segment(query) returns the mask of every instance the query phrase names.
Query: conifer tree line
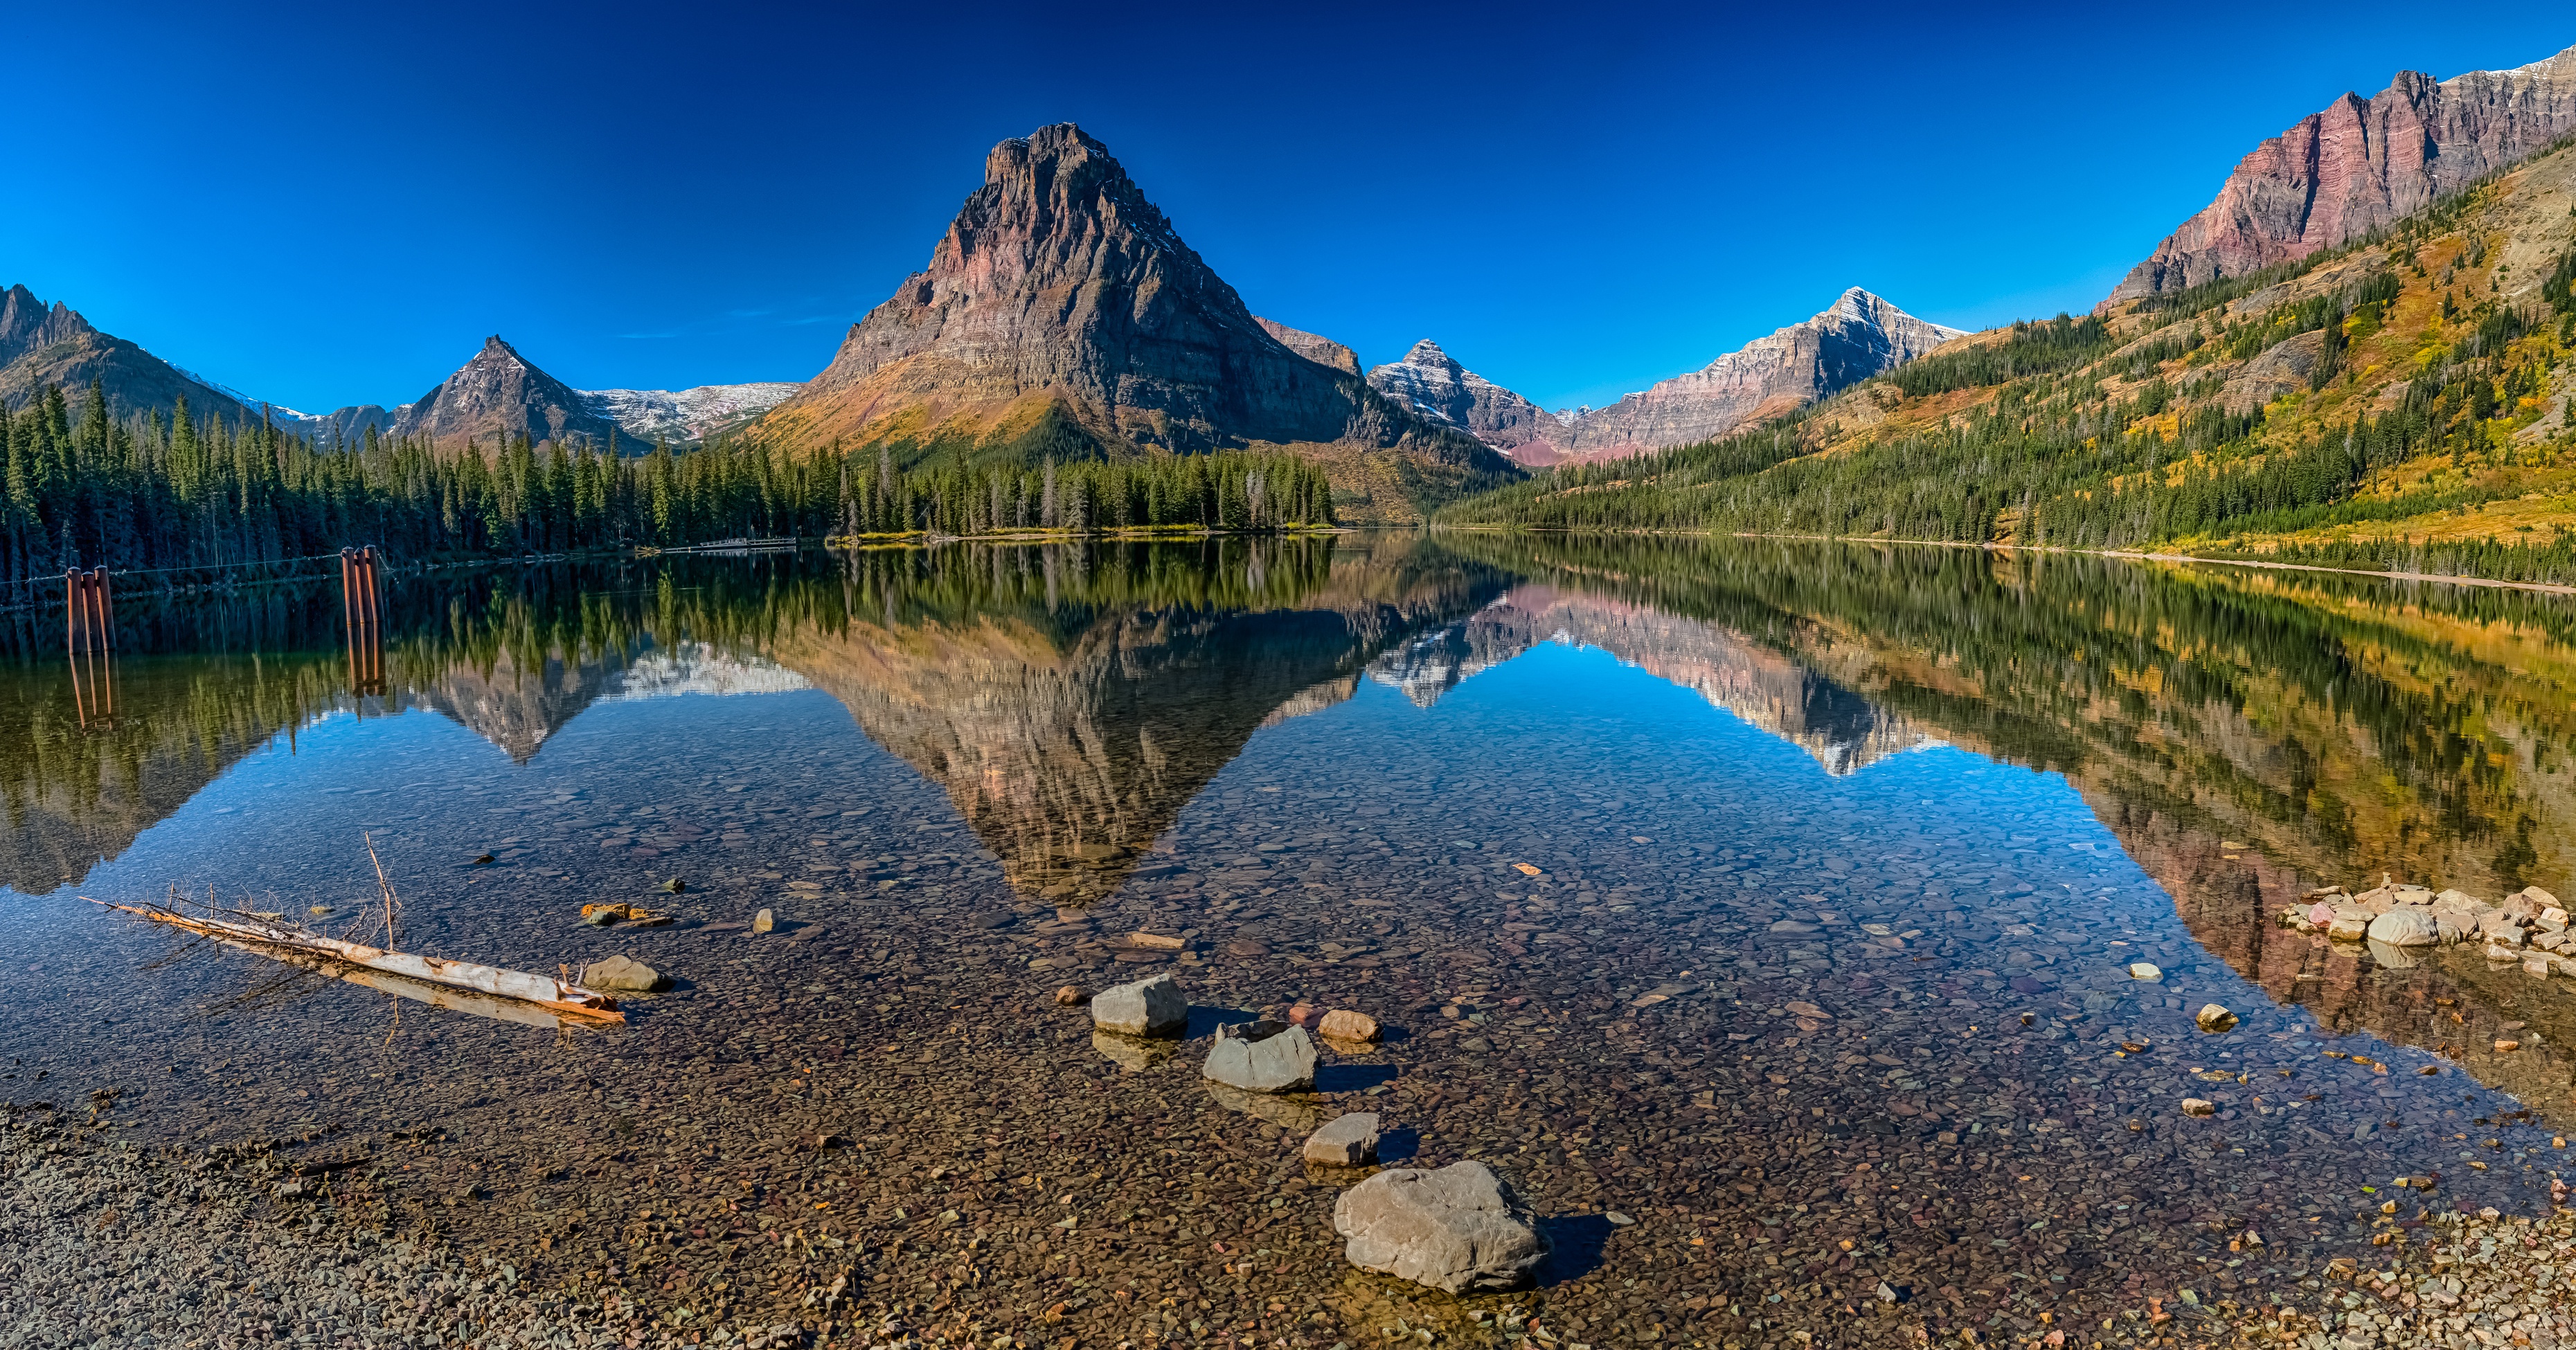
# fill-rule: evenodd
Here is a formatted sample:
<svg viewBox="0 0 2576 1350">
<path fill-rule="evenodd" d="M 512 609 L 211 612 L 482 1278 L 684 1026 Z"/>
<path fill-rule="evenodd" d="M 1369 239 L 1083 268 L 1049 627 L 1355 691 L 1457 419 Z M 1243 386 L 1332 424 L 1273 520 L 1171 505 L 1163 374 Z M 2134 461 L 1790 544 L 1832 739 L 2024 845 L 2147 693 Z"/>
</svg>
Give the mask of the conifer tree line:
<svg viewBox="0 0 2576 1350">
<path fill-rule="evenodd" d="M 373 544 L 397 560 L 420 561 L 852 532 L 967 534 L 1021 528 L 1087 533 L 1143 525 L 1253 532 L 1331 523 L 1330 493 L 1319 470 L 1287 454 L 1232 453 L 1126 462 L 1088 462 L 969 473 L 961 465 L 901 472 L 883 453 L 845 453 L 838 444 L 799 448 L 730 440 L 682 451 L 660 444 L 640 457 L 513 436 L 445 452 L 369 428 L 360 439 L 323 442 L 262 420 L 199 414 L 181 401 L 174 412 L 114 417 L 97 382 L 77 394 L 45 386 L 0 415 L 0 604 L 73 567 L 161 571 L 289 562 Z"/>
</svg>

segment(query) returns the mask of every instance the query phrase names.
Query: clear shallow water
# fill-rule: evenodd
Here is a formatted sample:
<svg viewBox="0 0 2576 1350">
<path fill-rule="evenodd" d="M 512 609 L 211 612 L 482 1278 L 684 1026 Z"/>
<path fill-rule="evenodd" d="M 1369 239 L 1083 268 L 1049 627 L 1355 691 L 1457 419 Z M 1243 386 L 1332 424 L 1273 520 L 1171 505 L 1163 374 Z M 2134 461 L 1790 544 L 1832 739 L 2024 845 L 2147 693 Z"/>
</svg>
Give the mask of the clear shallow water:
<svg viewBox="0 0 2576 1350">
<path fill-rule="evenodd" d="M 1771 1339 L 1790 1330 L 2096 1318 L 2183 1290 L 2246 1302 L 2365 1242 L 2392 1177 L 2439 1173 L 2426 1205 L 2544 1206 L 2568 1081 L 2562 989 L 2456 952 L 2398 971 L 2269 924 L 2307 886 L 2390 871 L 2479 893 L 2564 883 L 2565 614 L 2540 600 L 2390 591 L 2313 579 L 1811 547 L 1582 548 L 1389 536 L 1273 548 L 947 551 L 405 581 L 391 599 L 387 696 L 350 697 L 329 594 L 136 620 L 111 731 L 77 727 L 66 677 L 33 655 L 14 672 L 5 930 L 0 1099 L 103 1118 L 138 1139 L 285 1142 L 281 1158 L 344 1163 L 323 1215 L 487 1244 L 538 1277 L 620 1290 L 674 1320 L 804 1314 L 804 1294 L 847 1274 L 872 1324 L 1064 1326 L 1083 1336 L 1298 1336 L 1324 1346 L 1401 1318 L 1477 1335 L 1465 1312 L 1516 1307 L 1571 1338 Z M 360 836 L 372 836 L 406 902 L 406 946 L 535 970 L 627 951 L 682 979 L 617 1031 L 563 1034 L 434 1011 L 220 950 L 191 952 L 79 902 L 194 890 L 341 923 L 374 889 Z M 1340 1109 L 1380 1110 L 1418 1161 L 1488 1158 L 1545 1216 L 1559 1251 L 1539 1290 L 1458 1305 L 1347 1271 L 1328 1227 L 1338 1183 L 1293 1161 L 1304 1128 Z M 1169 965 L 1209 1010 L 1315 1000 L 1370 1010 L 1397 1030 L 1375 1053 L 1329 1056 L 1315 1099 L 1249 1099 L 1202 1086 L 1197 1039 L 1168 1056 L 1100 1052 L 1055 985 L 1099 986 Z M 596 900 L 637 900 L 681 917 L 672 929 L 602 933 L 576 921 Z M 2243 1018 L 2226 1037 L 2200 1035 L 2190 1012 L 2214 1000 Z M 1180 957 L 1121 948 L 1136 929 L 1188 937 Z M 767 938 L 732 927 L 767 906 L 786 922 Z M 1866 1311 L 1881 1279 L 1907 1296 L 1892 1315 Z"/>
</svg>

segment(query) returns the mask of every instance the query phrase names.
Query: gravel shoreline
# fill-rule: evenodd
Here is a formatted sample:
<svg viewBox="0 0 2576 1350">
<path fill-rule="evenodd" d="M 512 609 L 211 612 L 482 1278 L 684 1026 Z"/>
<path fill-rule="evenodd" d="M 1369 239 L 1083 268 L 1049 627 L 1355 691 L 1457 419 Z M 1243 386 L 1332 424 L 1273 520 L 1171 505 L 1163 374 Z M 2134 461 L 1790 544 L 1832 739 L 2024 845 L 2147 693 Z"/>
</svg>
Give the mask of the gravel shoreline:
<svg viewBox="0 0 2576 1350">
<path fill-rule="evenodd" d="M 300 1229 L 258 1217 L 268 1199 L 258 1184 L 222 1173 L 203 1153 L 114 1141 L 106 1129 L 41 1110 L 0 1112 L 0 1347 L 232 1347 L 281 1342 L 361 1347 L 541 1346 L 569 1348 L 684 1344 L 651 1328 L 636 1309 L 523 1290 L 515 1270 L 493 1257 L 329 1227 L 317 1210 Z M 695 1344 L 750 1347 L 803 1344 L 798 1329 L 711 1329 Z"/>
</svg>

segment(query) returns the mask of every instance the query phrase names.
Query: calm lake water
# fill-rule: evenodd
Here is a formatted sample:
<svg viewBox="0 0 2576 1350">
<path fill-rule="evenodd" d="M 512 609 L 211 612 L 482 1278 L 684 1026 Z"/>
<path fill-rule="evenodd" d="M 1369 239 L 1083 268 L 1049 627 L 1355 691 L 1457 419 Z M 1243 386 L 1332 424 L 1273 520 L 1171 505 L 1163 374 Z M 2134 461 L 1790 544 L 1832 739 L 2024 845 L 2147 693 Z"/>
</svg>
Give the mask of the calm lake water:
<svg viewBox="0 0 2576 1350">
<path fill-rule="evenodd" d="M 1324 540 L 796 554 L 434 574 L 391 583 L 378 684 L 354 688 L 336 588 L 123 608 L 111 718 L 84 719 L 53 613 L 1 620 L 0 1101 L 325 1179 L 275 1218 L 445 1236 L 508 1258 L 525 1278 L 614 1292 L 680 1328 L 763 1319 L 1096 1340 L 1375 1342 L 1392 1327 L 1508 1342 L 1532 1319 L 1562 1342 L 1866 1343 L 1905 1322 L 2035 1332 L 2165 1300 L 2252 1305 L 2430 1207 L 2546 1208 L 2576 1090 L 2572 987 L 2452 949 L 2400 968 L 2273 924 L 2306 888 L 2395 877 L 2493 898 L 2529 883 L 2575 894 L 2576 609 L 2563 599 L 2300 574 L 1804 544 L 1557 541 L 1387 534 Z M 403 901 L 406 947 L 534 971 L 629 953 L 679 980 L 610 1030 L 538 1027 L 432 1008 L 159 932 L 89 904 L 188 894 L 341 931 L 375 898 L 369 839 Z M 1407 1164 L 1485 1158 L 1531 1201 L 1556 1246 L 1537 1289 L 1457 1301 L 1348 1269 L 1329 1224 L 1338 1178 L 1296 1161 L 1304 1131 L 1346 1108 L 1381 1112 Z M 1327 1051 L 1316 1095 L 1265 1099 L 1206 1087 L 1196 1069 L 1216 1020 L 1304 1000 L 1370 1011 L 1393 1029 L 1374 1052 Z M 1173 969 L 1204 1013 L 1176 1048 L 1103 1041 L 1052 995 Z M 670 911 L 670 928 L 599 931 L 578 917 L 602 900 Z M 2211 1001 L 2242 1019 L 2223 1036 L 2192 1024 Z M 2383 1219 L 2396 1177 L 2437 1178 Z M 1139 930 L 1184 937 L 1182 953 L 1130 946 Z"/>
</svg>

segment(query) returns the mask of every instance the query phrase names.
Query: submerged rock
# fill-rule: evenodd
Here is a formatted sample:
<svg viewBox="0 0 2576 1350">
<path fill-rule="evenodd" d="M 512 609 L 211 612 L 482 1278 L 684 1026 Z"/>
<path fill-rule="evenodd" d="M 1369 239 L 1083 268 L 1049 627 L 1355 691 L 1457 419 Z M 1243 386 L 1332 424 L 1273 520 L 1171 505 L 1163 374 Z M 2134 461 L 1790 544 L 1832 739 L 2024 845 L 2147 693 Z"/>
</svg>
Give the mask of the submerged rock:
<svg viewBox="0 0 2576 1350">
<path fill-rule="evenodd" d="M 1453 1293 L 1513 1288 L 1527 1282 L 1548 1253 L 1546 1241 L 1507 1184 L 1482 1163 L 1470 1159 L 1435 1171 L 1402 1169 L 1380 1172 L 1343 1193 L 1334 1207 L 1334 1229 L 1346 1239 L 1345 1257 L 1360 1269 L 1377 1271 Z"/>
<path fill-rule="evenodd" d="M 1376 1042 L 1380 1038 L 1381 1028 L 1375 1019 L 1365 1014 L 1345 1009 L 1336 1009 L 1325 1014 L 1320 1018 L 1316 1028 L 1323 1036 L 1339 1040 L 1362 1043 Z"/>
<path fill-rule="evenodd" d="M 2238 1024 L 2238 1018 L 2233 1012 L 2218 1004 L 2212 1003 L 2204 1006 L 2195 1016 L 2196 1023 L 2202 1031 L 2214 1034 L 2223 1033 L 2233 1029 Z"/>
<path fill-rule="evenodd" d="M 1102 990 L 1090 1000 L 1096 1029 L 1134 1036 L 1156 1036 L 1174 1033 L 1186 1026 L 1189 1004 L 1172 974 L 1165 972 L 1134 982 Z"/>
<path fill-rule="evenodd" d="M 1379 1142 L 1379 1116 L 1373 1113 L 1347 1113 L 1314 1132 L 1303 1145 L 1302 1155 L 1305 1161 L 1319 1165 L 1349 1167 L 1363 1165 L 1374 1160 Z"/>
<path fill-rule="evenodd" d="M 589 964 L 584 969 L 581 983 L 586 987 L 603 992 L 650 992 L 667 988 L 670 982 L 669 977 L 627 956 L 617 955 Z"/>
<path fill-rule="evenodd" d="M 1220 1027 L 1203 1069 L 1205 1078 L 1249 1091 L 1271 1093 L 1307 1090 L 1313 1086 L 1317 1057 L 1313 1041 L 1304 1028 L 1270 1022 L 1238 1027 Z"/>
</svg>

